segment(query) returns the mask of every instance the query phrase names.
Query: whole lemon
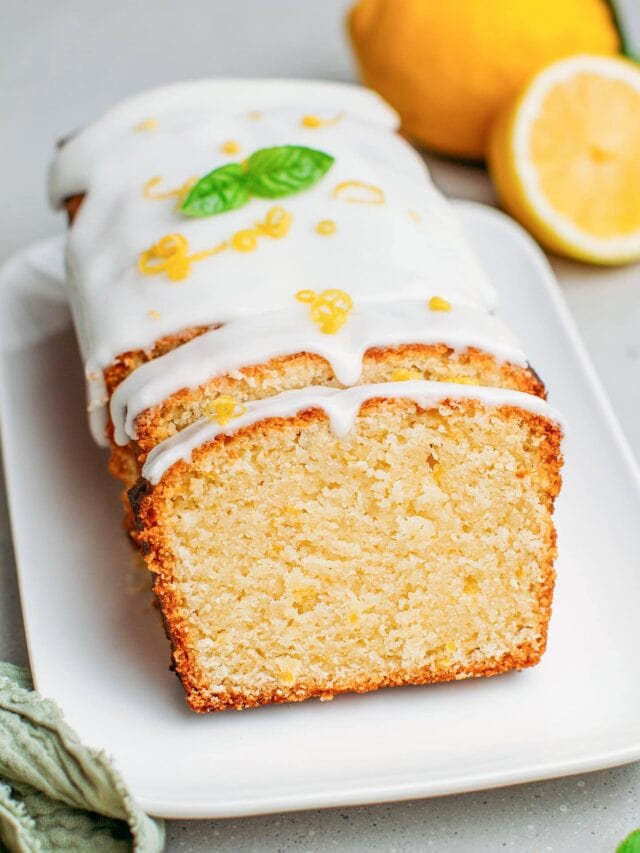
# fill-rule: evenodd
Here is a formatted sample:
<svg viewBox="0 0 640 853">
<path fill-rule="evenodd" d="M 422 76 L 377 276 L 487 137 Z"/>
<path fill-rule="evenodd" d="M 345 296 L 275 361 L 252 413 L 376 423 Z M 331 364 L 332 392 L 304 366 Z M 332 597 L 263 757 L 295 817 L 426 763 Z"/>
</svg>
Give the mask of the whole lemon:
<svg viewBox="0 0 640 853">
<path fill-rule="evenodd" d="M 438 152 L 474 159 L 484 158 L 490 125 L 497 112 L 514 97 L 530 76 L 550 62 L 578 52 L 612 54 L 619 50 L 619 37 L 605 0 L 360 0 L 349 12 L 348 27 L 365 84 L 379 91 L 401 115 L 404 130 L 415 140 Z"/>
</svg>

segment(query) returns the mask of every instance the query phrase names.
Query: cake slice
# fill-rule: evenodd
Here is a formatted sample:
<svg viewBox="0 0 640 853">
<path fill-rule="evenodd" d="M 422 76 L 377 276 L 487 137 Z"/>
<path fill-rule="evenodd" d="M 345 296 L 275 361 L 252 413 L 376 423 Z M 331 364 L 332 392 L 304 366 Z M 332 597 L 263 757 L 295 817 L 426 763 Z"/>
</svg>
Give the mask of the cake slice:
<svg viewBox="0 0 640 853">
<path fill-rule="evenodd" d="M 554 577 L 555 537 L 551 512 L 559 487 L 559 428 L 550 422 L 546 405 L 519 394 L 486 389 L 461 394 L 455 386 L 414 381 L 336 390 L 293 391 L 249 405 L 232 427 L 204 421 L 183 431 L 150 453 L 140 483 L 131 493 L 149 566 L 156 574 L 156 588 L 173 645 L 174 662 L 193 710 L 205 711 L 332 696 L 337 693 L 494 674 L 537 664 L 545 646 Z"/>
<path fill-rule="evenodd" d="M 91 427 L 97 440 L 111 448 L 110 470 L 123 482 L 127 529 L 147 559 L 188 703 L 196 711 L 238 708 L 387 686 L 489 675 L 536 664 L 545 648 L 554 577 L 555 540 L 552 513 L 560 482 L 562 430 L 541 382 L 510 330 L 494 315 L 495 292 L 467 245 L 452 210 L 433 185 L 418 155 L 396 134 L 397 116 L 367 90 L 335 84 L 273 81 L 199 81 L 145 93 L 125 102 L 63 144 L 51 169 L 51 196 L 69 215 L 68 269 L 71 304 L 86 369 Z"/>
</svg>

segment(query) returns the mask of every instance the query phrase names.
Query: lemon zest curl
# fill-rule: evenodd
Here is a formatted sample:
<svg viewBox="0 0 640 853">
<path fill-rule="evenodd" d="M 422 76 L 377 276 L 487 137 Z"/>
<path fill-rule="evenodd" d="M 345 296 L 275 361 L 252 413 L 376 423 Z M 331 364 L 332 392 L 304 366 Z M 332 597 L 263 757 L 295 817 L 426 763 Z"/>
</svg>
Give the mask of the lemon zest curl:
<svg viewBox="0 0 640 853">
<path fill-rule="evenodd" d="M 451 303 L 442 297 L 438 296 L 432 296 L 428 302 L 428 306 L 429 310 L 434 311 L 448 312 L 452 310 Z"/>
<path fill-rule="evenodd" d="M 326 219 L 318 222 L 315 228 L 316 232 L 321 235 L 331 235 L 335 233 L 337 227 L 335 221 L 330 219 Z"/>
<path fill-rule="evenodd" d="M 133 129 L 137 132 L 152 131 L 158 129 L 158 121 L 153 118 L 147 118 L 136 125 Z"/>
<path fill-rule="evenodd" d="M 139 255 L 138 268 L 143 275 L 156 275 L 164 272 L 171 281 L 180 281 L 188 277 L 191 271 L 191 264 L 213 256 L 229 248 L 239 252 L 251 252 L 257 248 L 258 238 L 262 236 L 280 240 L 288 233 L 293 216 L 281 207 L 275 205 L 267 212 L 264 221 L 256 223 L 254 228 L 243 229 L 233 234 L 229 241 L 224 241 L 212 247 L 189 255 L 189 243 L 186 237 L 178 232 L 165 235 L 156 243 Z"/>
<path fill-rule="evenodd" d="M 187 238 L 178 233 L 172 233 L 162 237 L 158 242 L 139 255 L 138 268 L 143 275 L 156 275 L 164 272 L 171 281 L 179 281 L 185 279 L 190 273 L 191 263 L 202 260 L 206 257 L 210 257 L 226 249 L 228 245 L 225 241 L 214 247 L 189 256 L 189 244 Z"/>
<path fill-rule="evenodd" d="M 179 206 L 186 197 L 192 188 L 198 180 L 198 176 L 193 176 L 185 181 L 181 186 L 166 191 L 154 192 L 154 188 L 158 186 L 163 180 L 161 176 L 154 176 L 147 181 L 143 187 L 143 194 L 146 200 L 165 200 L 173 197 L 177 198 L 177 206 Z"/>
<path fill-rule="evenodd" d="M 353 306 L 353 302 L 350 296 L 344 291 L 337 289 L 327 289 L 318 294 L 309 289 L 299 291 L 296 295 L 297 300 L 310 306 L 311 319 L 318 324 L 322 333 L 329 334 L 334 334 L 340 330 L 345 323 Z"/>
<path fill-rule="evenodd" d="M 216 421 L 220 425 L 225 425 L 231 420 L 240 416 L 245 413 L 246 407 L 230 395 L 222 394 L 208 404 L 205 410 L 206 417 Z"/>
<path fill-rule="evenodd" d="M 330 118 L 323 118 L 313 114 L 307 114 L 302 117 L 300 121 L 301 126 L 308 129 L 316 129 L 337 124 L 343 118 L 343 114 L 342 113 Z"/>
<path fill-rule="evenodd" d="M 339 183 L 334 189 L 333 192 L 334 197 L 351 203 L 360 204 L 383 205 L 385 201 L 385 195 L 382 189 L 374 185 L 365 183 L 357 180 L 350 180 Z"/>
<path fill-rule="evenodd" d="M 240 143 L 234 140 L 228 140 L 221 144 L 220 149 L 221 153 L 228 155 L 234 155 L 238 153 L 241 148 Z"/>
</svg>

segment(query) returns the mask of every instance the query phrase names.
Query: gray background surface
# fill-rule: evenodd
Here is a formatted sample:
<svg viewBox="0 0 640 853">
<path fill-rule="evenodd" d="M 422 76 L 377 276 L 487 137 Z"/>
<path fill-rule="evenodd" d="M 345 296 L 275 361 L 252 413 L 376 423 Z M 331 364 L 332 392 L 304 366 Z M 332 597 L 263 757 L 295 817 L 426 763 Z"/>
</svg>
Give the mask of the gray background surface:
<svg viewBox="0 0 640 853">
<path fill-rule="evenodd" d="M 61 217 L 48 210 L 44 188 L 46 169 L 55 141 L 122 97 L 147 87 L 199 76 L 285 76 L 353 80 L 355 75 L 341 24 L 348 0 L 138 0 L 103 2 L 92 0 L 0 0 L 0 188 L 3 214 L 0 235 L 0 259 L 37 238 L 63 231 Z M 486 853 L 508 849 L 524 853 L 613 851 L 618 840 L 640 823 L 640 765 L 633 765 L 580 777 L 427 801 L 220 821 L 168 822 L 169 851 L 323 851 L 328 850 L 433 851 Z M 636 455 L 640 452 L 640 267 L 604 271 L 552 259 L 566 298 Z M 27 663 L 4 492 L 0 494 L 0 657 L 19 663 Z M 493 203 L 493 194 L 483 170 L 428 158 L 436 180 L 448 194 Z"/>
</svg>

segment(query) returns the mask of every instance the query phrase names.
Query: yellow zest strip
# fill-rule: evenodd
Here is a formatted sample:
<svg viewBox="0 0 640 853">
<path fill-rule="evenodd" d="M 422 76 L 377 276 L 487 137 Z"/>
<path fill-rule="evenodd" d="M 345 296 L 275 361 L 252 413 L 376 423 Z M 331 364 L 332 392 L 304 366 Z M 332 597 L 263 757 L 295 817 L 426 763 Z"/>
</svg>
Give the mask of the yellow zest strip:
<svg viewBox="0 0 640 853">
<path fill-rule="evenodd" d="M 253 252 L 257 247 L 257 240 L 258 234 L 255 229 L 243 229 L 234 234 L 231 239 L 231 247 L 238 252 Z"/>
<path fill-rule="evenodd" d="M 280 239 L 287 235 L 293 218 L 291 214 L 279 206 L 274 206 L 267 212 L 264 222 L 256 222 L 254 229 L 243 229 L 232 236 L 231 245 L 236 251 L 247 252 L 255 250 L 257 246 L 257 237 L 264 236 L 274 239 Z"/>
<path fill-rule="evenodd" d="M 161 315 L 157 310 L 149 310 L 147 313 L 148 316 L 153 319 L 160 319 Z"/>
<path fill-rule="evenodd" d="M 221 395 L 208 404 L 205 410 L 206 416 L 215 421 L 220 425 L 224 425 L 231 420 L 240 416 L 245 413 L 246 407 L 230 395 Z"/>
<path fill-rule="evenodd" d="M 391 374 L 391 381 L 400 381 L 421 380 L 424 378 L 421 372 L 404 368 L 395 368 Z"/>
<path fill-rule="evenodd" d="M 293 219 L 292 215 L 283 208 L 279 206 L 273 206 L 267 213 L 265 219 L 262 223 L 256 223 L 256 231 L 261 235 L 267 236 L 274 239 L 280 239 L 286 236 L 290 228 Z"/>
<path fill-rule="evenodd" d="M 142 253 L 139 257 L 138 265 L 140 272 L 147 275 L 158 274 L 165 271 L 170 279 L 177 280 L 184 278 L 188 273 L 188 261 L 186 260 L 188 248 L 188 243 L 185 237 L 179 234 L 169 234 L 164 236 L 148 250 Z"/>
<path fill-rule="evenodd" d="M 452 310 L 452 304 L 445 299 L 439 296 L 434 296 L 429 299 L 428 306 L 429 310 L 434 311 L 448 312 Z"/>
<path fill-rule="evenodd" d="M 159 185 L 163 180 L 161 176 L 154 176 L 147 181 L 143 187 L 143 193 L 145 198 L 149 200 L 165 200 L 174 197 L 178 199 L 178 204 L 182 203 L 192 188 L 198 180 L 198 176 L 193 176 L 185 181 L 180 187 L 161 192 L 153 192 L 153 189 Z"/>
<path fill-rule="evenodd" d="M 137 125 L 133 128 L 137 132 L 150 131 L 158 129 L 158 123 L 156 119 L 152 118 L 149 118 L 142 121 Z"/>
<path fill-rule="evenodd" d="M 233 140 L 227 140 L 220 146 L 220 150 L 223 154 L 232 155 L 239 153 L 241 146 L 237 141 Z"/>
<path fill-rule="evenodd" d="M 330 219 L 326 219 L 318 222 L 315 229 L 318 234 L 323 235 L 333 235 L 336 231 L 336 222 Z"/>
<path fill-rule="evenodd" d="M 334 197 L 351 203 L 380 205 L 385 203 L 385 196 L 383 190 L 374 185 L 368 184 L 355 180 L 341 182 L 333 190 Z"/>
<path fill-rule="evenodd" d="M 188 257 L 188 262 L 198 262 L 213 256 L 223 251 L 229 247 L 229 242 L 224 241 L 208 249 L 203 250 Z"/>
<path fill-rule="evenodd" d="M 255 110 L 254 111 L 250 111 L 248 114 L 249 119 L 254 120 L 254 121 L 261 120 L 263 117 L 263 113 L 259 111 Z"/>
<path fill-rule="evenodd" d="M 415 222 L 420 223 L 422 220 L 421 214 L 414 210 L 410 210 L 409 209 L 408 214 Z"/>
<path fill-rule="evenodd" d="M 244 229 L 235 233 L 229 241 L 224 241 L 212 247 L 190 255 L 188 239 L 178 232 L 163 236 L 158 242 L 139 255 L 138 268 L 143 275 L 153 275 L 165 272 L 170 280 L 177 281 L 185 279 L 190 273 L 191 264 L 213 256 L 229 248 L 242 252 L 249 252 L 256 249 L 258 237 L 264 236 L 279 240 L 288 233 L 293 216 L 281 207 L 275 206 L 269 209 L 263 222 L 258 222 L 253 229 Z"/>
<path fill-rule="evenodd" d="M 341 113 L 331 118 L 322 118 L 313 114 L 309 114 L 305 115 L 301 118 L 300 125 L 308 129 L 316 129 L 337 124 L 343 118 L 343 114 Z"/>
<path fill-rule="evenodd" d="M 140 254 L 138 262 L 139 271 L 145 275 L 153 275 L 165 272 L 169 279 L 173 281 L 184 280 L 190 273 L 190 264 L 211 256 L 227 248 L 228 243 L 222 243 L 212 248 L 190 256 L 188 255 L 189 247 L 188 240 L 182 235 L 178 233 L 166 235 L 150 248 Z"/>
<path fill-rule="evenodd" d="M 311 319 L 320 326 L 320 331 L 326 334 L 335 334 L 344 325 L 353 306 L 353 302 L 350 296 L 344 291 L 336 289 L 327 289 L 318 294 L 311 290 L 301 290 L 296 295 L 296 300 L 310 305 Z"/>
</svg>

